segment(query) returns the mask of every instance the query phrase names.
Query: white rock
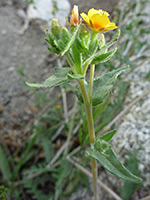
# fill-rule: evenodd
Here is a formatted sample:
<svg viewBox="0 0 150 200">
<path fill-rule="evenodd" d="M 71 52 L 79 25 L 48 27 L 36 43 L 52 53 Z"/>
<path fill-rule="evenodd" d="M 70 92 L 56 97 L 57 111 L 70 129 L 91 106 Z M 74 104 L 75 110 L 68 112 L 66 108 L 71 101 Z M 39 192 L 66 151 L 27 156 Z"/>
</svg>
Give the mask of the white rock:
<svg viewBox="0 0 150 200">
<path fill-rule="evenodd" d="M 54 10 L 54 4 L 52 0 L 34 0 L 35 4 L 35 6 L 31 4 L 28 8 L 27 13 L 29 20 L 36 19 L 40 19 L 44 20 L 50 25 L 53 18 L 54 18 L 58 19 L 59 23 L 63 26 L 67 25 L 66 24 L 65 17 L 69 17 L 68 16 L 70 13 L 71 8 L 70 4 L 68 0 L 55 0 L 56 4 L 56 8 L 58 9 Z M 55 14 L 52 13 L 54 12 Z"/>
</svg>

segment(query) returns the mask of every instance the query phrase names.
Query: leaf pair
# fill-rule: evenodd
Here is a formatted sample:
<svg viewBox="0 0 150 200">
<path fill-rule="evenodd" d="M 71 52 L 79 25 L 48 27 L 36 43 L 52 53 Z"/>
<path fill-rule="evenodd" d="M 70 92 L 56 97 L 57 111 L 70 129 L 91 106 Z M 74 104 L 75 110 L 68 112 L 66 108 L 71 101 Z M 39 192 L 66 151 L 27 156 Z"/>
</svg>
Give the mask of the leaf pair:
<svg viewBox="0 0 150 200">
<path fill-rule="evenodd" d="M 126 66 L 112 71 L 105 74 L 95 79 L 94 79 L 93 83 L 92 100 L 92 105 L 95 106 L 102 103 L 105 99 L 109 93 L 110 90 L 113 86 L 118 76 L 130 66 Z M 78 99 L 79 99 L 82 104 L 83 102 L 83 100 L 80 89 L 78 89 L 77 93 Z M 89 83 L 86 84 L 87 92 L 88 92 Z"/>
<path fill-rule="evenodd" d="M 114 130 L 100 137 L 95 140 L 94 144 L 91 145 L 91 148 L 86 151 L 87 155 L 92 158 L 96 159 L 103 167 L 113 174 L 126 181 L 128 181 L 138 183 L 142 181 L 142 179 L 134 175 L 127 169 L 125 167 L 120 161 L 117 156 L 113 150 L 111 145 L 109 143 L 113 136 L 115 135 L 116 131 Z"/>
</svg>

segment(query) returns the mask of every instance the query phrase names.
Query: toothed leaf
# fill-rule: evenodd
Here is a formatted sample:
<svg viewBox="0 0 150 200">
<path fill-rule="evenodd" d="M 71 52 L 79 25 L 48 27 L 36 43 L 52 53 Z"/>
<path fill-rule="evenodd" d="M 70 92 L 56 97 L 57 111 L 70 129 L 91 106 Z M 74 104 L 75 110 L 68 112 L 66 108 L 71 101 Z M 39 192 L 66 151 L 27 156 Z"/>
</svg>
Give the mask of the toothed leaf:
<svg viewBox="0 0 150 200">
<path fill-rule="evenodd" d="M 115 48 L 115 49 L 106 53 L 102 54 L 100 54 L 100 55 L 95 57 L 92 62 L 92 64 L 95 64 L 107 62 L 114 54 L 116 52 L 117 48 Z"/>
<path fill-rule="evenodd" d="M 107 140 L 106 137 L 104 141 L 102 137 L 100 137 L 96 139 L 95 143 L 91 145 L 91 148 L 86 151 L 87 155 L 90 157 L 95 159 L 96 160 L 107 170 L 121 179 L 125 180 L 123 181 L 128 181 L 136 183 L 138 183 L 142 181 L 141 178 L 138 177 L 134 175 L 122 164 L 113 150 L 111 145 L 107 142 L 105 141 Z"/>
<path fill-rule="evenodd" d="M 71 70 L 70 68 L 55 68 L 55 72 L 56 72 L 55 74 L 51 76 L 41 84 L 32 83 L 28 83 L 26 82 L 27 85 L 31 87 L 38 88 L 51 88 L 57 86 L 61 84 L 69 81 L 68 76 L 67 74 L 72 71 Z"/>
<path fill-rule="evenodd" d="M 92 98 L 92 102 L 93 106 L 95 106 L 103 102 L 109 93 L 109 92 L 116 80 L 119 75 L 126 70 L 129 66 L 125 67 L 123 67 L 116 70 L 114 70 L 105 74 L 104 75 L 99 77 L 95 79 L 94 80 L 93 85 Z"/>
</svg>

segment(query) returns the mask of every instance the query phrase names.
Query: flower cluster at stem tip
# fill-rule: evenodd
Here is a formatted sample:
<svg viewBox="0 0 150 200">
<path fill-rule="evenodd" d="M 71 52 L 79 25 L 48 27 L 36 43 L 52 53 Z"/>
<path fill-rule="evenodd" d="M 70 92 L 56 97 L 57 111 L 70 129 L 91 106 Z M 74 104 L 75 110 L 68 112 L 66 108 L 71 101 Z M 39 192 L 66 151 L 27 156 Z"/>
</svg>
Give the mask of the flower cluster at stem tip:
<svg viewBox="0 0 150 200">
<path fill-rule="evenodd" d="M 109 13 L 100 9 L 98 10 L 91 8 L 88 12 L 88 14 L 82 13 L 81 12 L 81 16 L 88 26 L 95 32 L 104 32 L 110 30 L 116 29 L 117 27 L 115 23 L 111 22 L 110 21 L 108 17 L 109 15 Z M 79 21 L 78 6 L 75 5 L 73 8 L 71 17 L 70 21 L 70 25 L 73 26 L 75 26 L 80 23 Z"/>
</svg>

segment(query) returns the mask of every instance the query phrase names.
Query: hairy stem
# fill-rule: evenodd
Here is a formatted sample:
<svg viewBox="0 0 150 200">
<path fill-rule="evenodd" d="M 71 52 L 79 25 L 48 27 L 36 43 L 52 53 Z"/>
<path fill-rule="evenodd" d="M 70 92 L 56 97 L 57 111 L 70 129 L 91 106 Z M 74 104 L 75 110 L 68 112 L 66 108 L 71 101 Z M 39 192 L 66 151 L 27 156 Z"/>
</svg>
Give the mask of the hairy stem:
<svg viewBox="0 0 150 200">
<path fill-rule="evenodd" d="M 91 103 L 92 94 L 93 84 L 94 75 L 95 67 L 95 65 L 94 64 L 91 64 L 90 78 L 89 84 L 88 97 Z"/>
<path fill-rule="evenodd" d="M 92 89 L 94 73 L 94 66 L 92 66 L 91 73 L 92 75 L 90 77 L 91 81 L 90 79 L 91 84 L 90 89 L 91 90 L 88 95 L 85 87 L 84 80 L 78 80 L 80 87 L 84 102 L 85 106 L 86 114 L 87 115 L 88 127 L 90 138 L 90 143 L 93 144 L 95 140 L 95 134 L 93 118 L 92 109 L 92 104 L 90 100 L 91 98 L 92 93 Z M 94 195 L 94 199 L 96 200 L 98 199 L 97 192 L 97 164 L 96 160 L 92 158 L 91 160 L 92 164 L 92 168 L 93 182 Z"/>
<path fill-rule="evenodd" d="M 76 68 L 72 59 L 70 53 L 66 53 L 65 55 L 69 64 L 70 64 L 72 70 L 74 74 L 77 74 L 76 69 Z"/>
</svg>

